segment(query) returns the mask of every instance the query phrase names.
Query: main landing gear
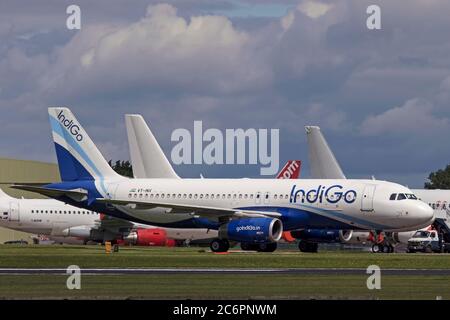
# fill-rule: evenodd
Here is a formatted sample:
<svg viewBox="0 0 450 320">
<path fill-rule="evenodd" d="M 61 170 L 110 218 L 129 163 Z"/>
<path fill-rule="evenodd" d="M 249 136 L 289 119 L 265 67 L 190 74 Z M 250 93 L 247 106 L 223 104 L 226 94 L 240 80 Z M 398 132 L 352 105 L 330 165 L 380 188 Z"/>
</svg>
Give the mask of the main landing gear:
<svg viewBox="0 0 450 320">
<path fill-rule="evenodd" d="M 373 244 L 372 248 L 372 252 L 375 253 L 393 253 L 394 251 L 394 247 L 390 244 L 384 245 L 386 244 Z"/>
<path fill-rule="evenodd" d="M 317 253 L 318 251 L 318 243 L 316 243 L 300 240 L 298 246 L 300 251 L 303 252 Z"/>
<path fill-rule="evenodd" d="M 227 252 L 230 246 L 229 241 L 226 239 L 214 239 L 210 244 L 211 251 L 214 252 L 218 253 L 221 252 Z"/>
<path fill-rule="evenodd" d="M 274 252 L 277 248 L 277 244 L 276 242 L 264 243 L 243 243 L 245 242 L 241 243 L 241 249 L 245 251 L 271 252 Z M 210 244 L 210 248 L 212 252 L 219 253 L 228 251 L 230 247 L 229 241 L 226 239 L 214 239 Z"/>
<path fill-rule="evenodd" d="M 241 249 L 245 251 L 249 251 L 268 252 L 274 252 L 277 248 L 277 244 L 276 242 L 266 243 L 243 243 L 245 242 L 241 243 Z"/>
</svg>

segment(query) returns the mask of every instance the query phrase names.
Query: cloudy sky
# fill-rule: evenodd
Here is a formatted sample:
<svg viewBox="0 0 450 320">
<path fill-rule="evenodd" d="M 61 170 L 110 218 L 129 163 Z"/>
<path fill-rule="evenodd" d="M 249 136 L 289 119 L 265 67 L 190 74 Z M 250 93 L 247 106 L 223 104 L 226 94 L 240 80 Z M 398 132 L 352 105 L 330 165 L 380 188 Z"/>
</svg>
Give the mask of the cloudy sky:
<svg viewBox="0 0 450 320">
<path fill-rule="evenodd" d="M 280 128 L 280 163 L 290 159 L 305 160 L 304 176 L 309 175 L 304 125 L 320 125 L 348 177 L 375 177 L 395 181 L 414 187 L 421 187 L 429 173 L 450 163 L 450 0 L 370 0 L 273 1 L 255 0 L 174 0 L 162 3 L 150 0 L 121 1 L 117 0 L 43 0 L 23 1 L 1 0 L 0 8 L 0 156 L 56 162 L 46 111 L 48 106 L 69 106 L 108 159 L 129 159 L 123 116 L 126 112 L 143 114 L 168 156 L 175 143 L 169 140 L 173 130 L 179 128 L 193 129 L 193 120 L 202 120 L 204 128 Z M 179 165 L 174 168 L 183 177 L 221 177 L 258 176 L 260 166 L 226 166 Z M 366 9 L 371 3 L 381 6 L 382 30 L 368 30 Z M 66 9 L 72 3 L 81 7 L 81 30 L 68 30 Z"/>
</svg>

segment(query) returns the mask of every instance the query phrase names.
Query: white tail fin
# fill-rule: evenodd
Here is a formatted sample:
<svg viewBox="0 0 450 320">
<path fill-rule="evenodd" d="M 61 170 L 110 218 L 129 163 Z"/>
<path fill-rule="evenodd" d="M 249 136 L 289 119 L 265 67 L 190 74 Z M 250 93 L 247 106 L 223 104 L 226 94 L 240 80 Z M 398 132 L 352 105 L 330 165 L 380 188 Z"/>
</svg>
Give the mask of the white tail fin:
<svg viewBox="0 0 450 320">
<path fill-rule="evenodd" d="M 346 178 L 339 164 L 321 132 L 319 127 L 315 126 L 306 126 L 307 139 L 311 173 L 311 177 L 315 179 L 346 179 Z"/>
<path fill-rule="evenodd" d="M 150 129 L 141 115 L 127 115 L 125 116 L 130 152 L 130 156 L 132 164 L 134 177 L 137 178 L 171 178 L 178 179 L 179 177 L 175 172 L 172 167 Z"/>
<path fill-rule="evenodd" d="M 69 109 L 61 107 L 54 107 L 48 109 L 53 138 L 57 155 L 60 173 L 62 181 L 91 180 L 101 179 L 115 177 L 120 177 L 109 165 L 86 132 Z"/>
</svg>

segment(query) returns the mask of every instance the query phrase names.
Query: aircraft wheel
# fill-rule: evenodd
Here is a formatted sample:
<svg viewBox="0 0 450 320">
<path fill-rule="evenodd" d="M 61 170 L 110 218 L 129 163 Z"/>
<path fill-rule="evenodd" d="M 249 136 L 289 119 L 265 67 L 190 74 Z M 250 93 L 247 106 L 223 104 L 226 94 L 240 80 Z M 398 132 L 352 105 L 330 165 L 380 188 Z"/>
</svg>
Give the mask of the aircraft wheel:
<svg viewBox="0 0 450 320">
<path fill-rule="evenodd" d="M 275 242 L 271 243 L 263 243 L 259 244 L 258 252 L 274 252 L 277 248 L 277 243 Z"/>
<path fill-rule="evenodd" d="M 299 242 L 298 246 L 300 251 L 303 252 L 307 252 L 307 243 L 304 241 L 299 241 Z"/>
<path fill-rule="evenodd" d="M 299 250 L 302 252 L 307 252 L 314 253 L 318 252 L 318 243 L 312 243 L 304 241 L 300 241 L 299 244 Z"/>
<path fill-rule="evenodd" d="M 229 248 L 229 244 L 228 240 L 224 239 L 216 239 L 212 241 L 210 245 L 211 251 L 216 252 L 227 252 Z"/>
<path fill-rule="evenodd" d="M 309 252 L 316 253 L 318 252 L 318 243 L 310 243 L 309 246 Z"/>
<path fill-rule="evenodd" d="M 241 243 L 241 249 L 244 251 L 259 251 L 259 244 L 255 243 L 243 243 L 245 242 Z"/>
<path fill-rule="evenodd" d="M 376 244 L 375 243 L 372 247 L 372 251 L 373 253 L 377 253 L 381 252 L 381 250 L 380 245 Z"/>
</svg>

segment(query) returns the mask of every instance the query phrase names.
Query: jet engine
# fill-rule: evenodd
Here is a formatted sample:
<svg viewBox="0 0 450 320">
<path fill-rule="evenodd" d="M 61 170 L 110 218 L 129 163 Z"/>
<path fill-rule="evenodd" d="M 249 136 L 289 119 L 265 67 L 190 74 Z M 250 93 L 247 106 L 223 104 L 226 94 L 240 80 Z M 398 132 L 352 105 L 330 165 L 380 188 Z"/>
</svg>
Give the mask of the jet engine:
<svg viewBox="0 0 450 320">
<path fill-rule="evenodd" d="M 91 235 L 92 227 L 88 226 L 75 226 L 77 227 L 72 227 L 65 229 L 61 231 L 61 235 L 65 237 L 73 237 L 87 239 L 91 238 Z"/>
<path fill-rule="evenodd" d="M 248 243 L 270 243 L 279 241 L 283 232 L 283 226 L 281 220 L 272 218 L 266 218 L 262 217 L 260 218 L 246 218 L 233 220 L 226 224 L 222 225 L 219 229 L 219 238 Z"/>
<path fill-rule="evenodd" d="M 172 239 L 168 239 L 166 231 L 164 229 L 158 228 L 144 229 L 140 228 L 136 230 L 131 232 L 122 239 L 128 244 L 143 246 L 174 246 L 176 242 Z"/>
</svg>

